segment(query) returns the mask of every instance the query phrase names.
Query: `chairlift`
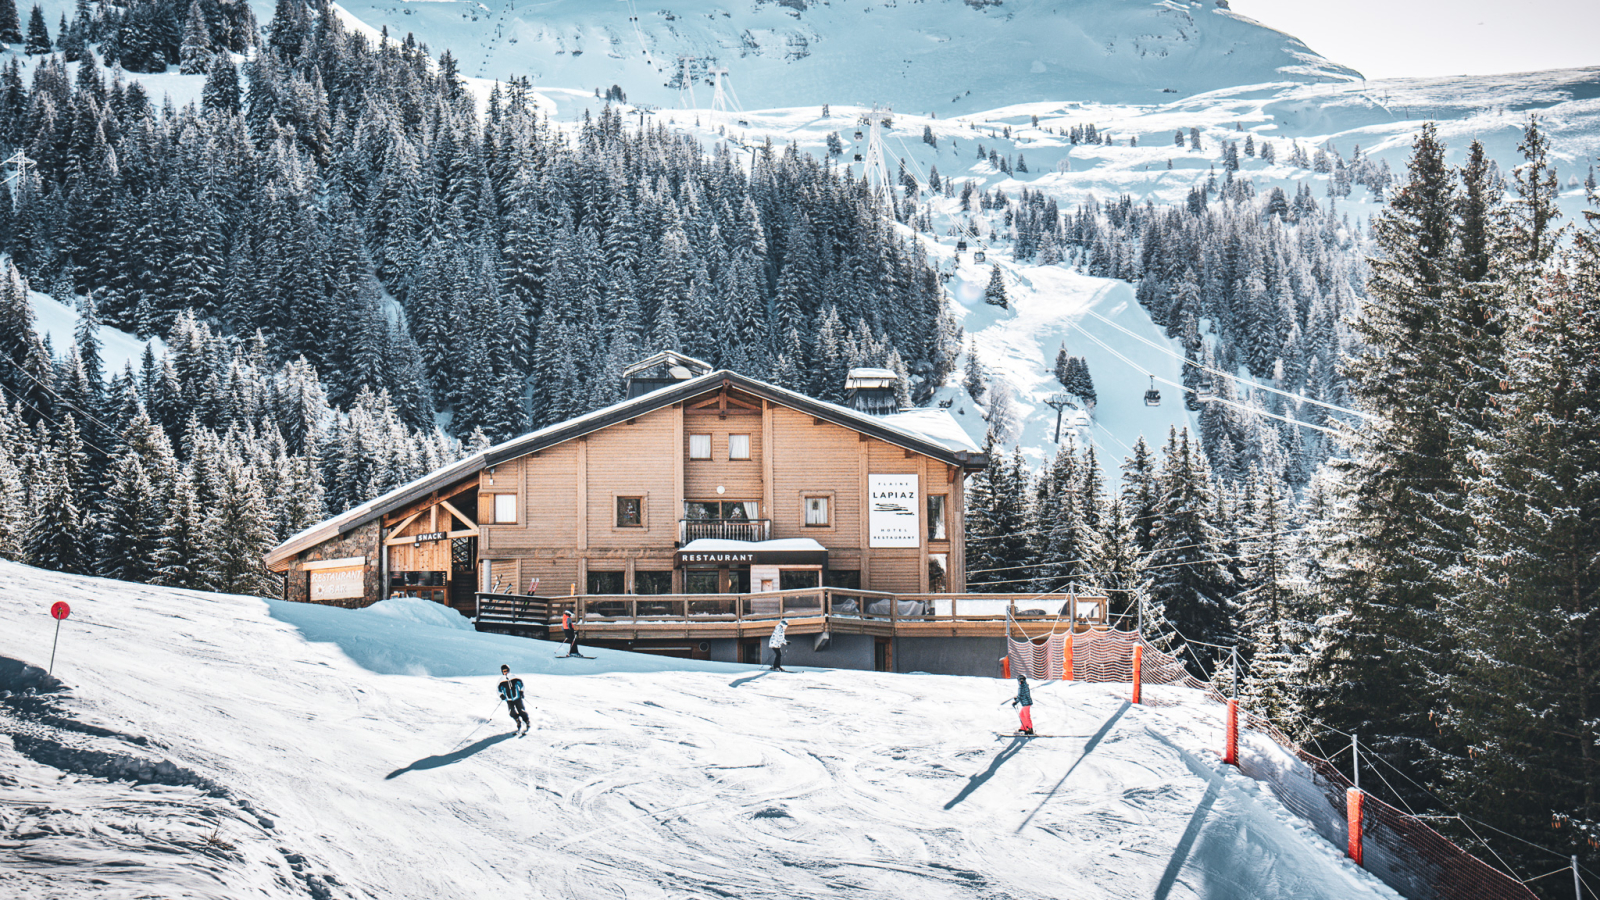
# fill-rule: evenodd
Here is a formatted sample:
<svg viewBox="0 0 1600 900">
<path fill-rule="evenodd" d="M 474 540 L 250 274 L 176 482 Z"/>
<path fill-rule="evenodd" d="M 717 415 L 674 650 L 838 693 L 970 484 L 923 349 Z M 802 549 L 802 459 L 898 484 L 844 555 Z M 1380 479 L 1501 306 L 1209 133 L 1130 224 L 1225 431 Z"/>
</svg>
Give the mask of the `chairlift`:
<svg viewBox="0 0 1600 900">
<path fill-rule="evenodd" d="M 1144 400 L 1146 406 L 1157 407 L 1161 405 L 1160 391 L 1155 388 L 1153 376 L 1151 376 L 1150 383 L 1150 388 L 1144 393 Z"/>
<path fill-rule="evenodd" d="M 986 253 L 981 250 L 975 252 L 974 257 L 974 261 L 979 264 L 984 263 L 986 259 Z"/>
<path fill-rule="evenodd" d="M 967 242 L 963 240 L 958 240 L 956 247 L 956 252 L 965 252 L 967 249 Z"/>
<path fill-rule="evenodd" d="M 863 155 L 857 152 L 854 156 L 854 162 L 863 162 Z"/>
<path fill-rule="evenodd" d="M 1197 386 L 1197 399 L 1204 401 L 1212 400 L 1216 398 L 1215 385 L 1211 378 L 1207 377 L 1201 380 Z"/>
<path fill-rule="evenodd" d="M 854 139 L 858 141 L 864 139 L 864 133 L 858 129 L 854 134 Z"/>
</svg>

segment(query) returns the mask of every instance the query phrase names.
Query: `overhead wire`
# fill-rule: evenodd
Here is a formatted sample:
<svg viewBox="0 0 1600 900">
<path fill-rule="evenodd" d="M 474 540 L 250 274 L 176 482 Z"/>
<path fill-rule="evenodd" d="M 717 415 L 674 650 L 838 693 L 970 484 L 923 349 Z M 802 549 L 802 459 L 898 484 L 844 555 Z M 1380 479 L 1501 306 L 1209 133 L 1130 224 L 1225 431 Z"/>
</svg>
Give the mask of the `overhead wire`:
<svg viewBox="0 0 1600 900">
<path fill-rule="evenodd" d="M 1103 349 L 1139 372 L 1155 380 L 1186 393 L 1199 393 L 1194 389 L 1154 374 L 1109 346 L 1076 322 L 1068 323 Z M 1218 397 L 1210 397 L 1207 402 L 1219 403 L 1237 408 L 1247 412 L 1324 433 L 1335 435 L 1343 434 L 1340 430 L 1325 427 L 1268 412 L 1259 408 Z"/>
<path fill-rule="evenodd" d="M 1356 410 L 1257 383 L 1230 373 L 1192 361 L 1166 346 L 1144 337 L 1089 308 L 1086 313 L 1127 335 L 1143 343 L 1168 355 L 1181 360 L 1184 364 L 1216 376 L 1226 378 L 1241 385 L 1279 395 L 1299 402 L 1311 404 L 1364 419 L 1371 419 L 1370 415 Z"/>
<path fill-rule="evenodd" d="M 993 572 L 1011 571 L 1036 568 L 1061 564 L 1062 565 L 1089 561 L 1082 558 L 1065 562 L 1058 561 L 985 569 L 977 569 L 967 570 L 968 575 Z M 1260 537 L 1275 536 L 1298 533 L 1304 531 L 1308 526 L 1302 526 L 1296 528 L 1273 532 L 1265 532 L 1259 535 L 1250 536 L 1252 540 Z M 1192 544 L 1169 547 L 1158 548 L 1165 553 L 1179 550 L 1192 549 L 1208 546 L 1207 544 Z"/>
</svg>

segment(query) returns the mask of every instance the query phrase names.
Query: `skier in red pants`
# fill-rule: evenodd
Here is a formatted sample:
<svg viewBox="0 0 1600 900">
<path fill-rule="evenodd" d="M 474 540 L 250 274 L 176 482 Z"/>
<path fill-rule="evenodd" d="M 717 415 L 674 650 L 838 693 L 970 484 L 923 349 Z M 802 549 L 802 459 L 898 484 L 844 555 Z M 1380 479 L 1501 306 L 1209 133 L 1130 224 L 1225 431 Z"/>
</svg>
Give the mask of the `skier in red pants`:
<svg viewBox="0 0 1600 900">
<path fill-rule="evenodd" d="M 1012 702 L 1013 708 L 1020 707 L 1020 720 L 1021 726 L 1018 733 L 1025 735 L 1033 735 L 1034 731 L 1031 719 L 1031 694 L 1024 674 L 1019 674 L 1017 678 L 1018 684 L 1018 693 Z"/>
</svg>

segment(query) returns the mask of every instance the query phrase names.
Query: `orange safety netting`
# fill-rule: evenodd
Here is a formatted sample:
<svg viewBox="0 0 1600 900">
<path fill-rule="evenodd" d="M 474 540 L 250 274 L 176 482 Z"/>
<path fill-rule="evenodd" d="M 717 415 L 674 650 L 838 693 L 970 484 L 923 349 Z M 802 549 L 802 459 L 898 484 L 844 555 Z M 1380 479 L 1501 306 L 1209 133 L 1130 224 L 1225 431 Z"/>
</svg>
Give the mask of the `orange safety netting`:
<svg viewBox="0 0 1600 900">
<path fill-rule="evenodd" d="M 1420 820 L 1367 794 L 1362 800 L 1362 866 L 1410 900 L 1536 900 L 1525 884 L 1466 852 Z M 1061 679 L 1070 659 L 1072 680 L 1090 682 L 1132 683 L 1134 648 L 1141 645 L 1141 684 L 1195 688 L 1216 702 L 1227 704 L 1227 697 L 1213 684 L 1193 677 L 1177 658 L 1148 642 L 1140 633 L 1112 630 L 1071 633 L 1053 631 L 1027 639 L 1007 638 L 1010 672 L 1036 679 Z M 1344 848 L 1349 838 L 1346 791 L 1354 785 L 1333 763 L 1307 752 L 1264 717 L 1240 707 L 1239 725 L 1266 736 L 1311 768 L 1311 779 L 1286 771 L 1280 756 L 1269 747 L 1253 747 L 1242 733 L 1238 743 L 1238 766 L 1243 774 L 1267 784 L 1283 805 L 1307 821 L 1325 838 Z"/>
</svg>

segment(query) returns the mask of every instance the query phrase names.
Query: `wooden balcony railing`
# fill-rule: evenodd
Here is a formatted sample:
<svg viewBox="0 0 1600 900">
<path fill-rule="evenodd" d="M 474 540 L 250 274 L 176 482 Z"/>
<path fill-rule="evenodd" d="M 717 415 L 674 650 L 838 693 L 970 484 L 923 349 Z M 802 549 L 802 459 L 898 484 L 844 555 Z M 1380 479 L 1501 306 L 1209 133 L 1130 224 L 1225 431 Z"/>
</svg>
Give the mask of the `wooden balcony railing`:
<svg viewBox="0 0 1600 900">
<path fill-rule="evenodd" d="M 769 540 L 770 532 L 770 519 L 679 519 L 680 528 L 679 541 L 684 544 L 701 539 L 715 539 L 754 542 Z"/>
<path fill-rule="evenodd" d="M 1053 622 L 1065 608 L 1080 623 L 1103 626 L 1108 620 L 1107 602 L 1104 597 L 1025 594 L 895 594 L 843 588 L 806 588 L 781 591 L 741 594 L 650 595 L 580 595 L 560 601 L 586 623 L 754 621 L 787 618 L 835 617 L 895 621 L 1004 621 L 1008 615 L 1017 622 Z"/>
</svg>

